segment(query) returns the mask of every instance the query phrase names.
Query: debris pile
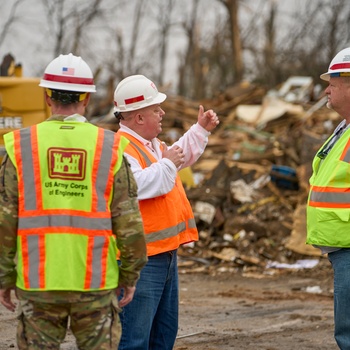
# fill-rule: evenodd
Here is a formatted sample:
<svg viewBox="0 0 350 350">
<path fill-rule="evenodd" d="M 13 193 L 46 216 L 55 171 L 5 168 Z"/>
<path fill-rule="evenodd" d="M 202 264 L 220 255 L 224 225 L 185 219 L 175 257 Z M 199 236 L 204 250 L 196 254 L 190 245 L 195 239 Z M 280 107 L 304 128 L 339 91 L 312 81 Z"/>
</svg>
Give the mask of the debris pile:
<svg viewBox="0 0 350 350">
<path fill-rule="evenodd" d="M 197 119 L 199 103 L 206 109 L 212 108 L 220 116 L 220 124 L 211 135 L 205 152 L 192 168 L 180 173 L 186 188 L 187 195 L 192 204 L 196 219 L 200 237 L 198 242 L 180 248 L 180 268 L 196 271 L 210 268 L 265 269 L 268 264 L 274 261 L 280 263 L 291 264 L 304 258 L 320 257 L 318 250 L 306 244 L 305 206 L 308 193 L 308 180 L 311 174 L 311 162 L 317 150 L 340 121 L 340 116 L 325 107 L 325 96 L 320 96 L 315 100 L 313 84 L 307 77 L 292 77 L 274 94 L 258 86 L 245 84 L 235 86 L 207 101 L 191 101 L 175 96 L 169 96 L 162 106 L 166 113 L 162 123 L 163 132 L 159 137 L 170 144 L 180 137 Z M 114 119 L 109 116 L 100 120 L 97 124 L 114 130 L 118 128 Z M 303 85 L 298 87 L 293 91 L 297 82 Z"/>
</svg>

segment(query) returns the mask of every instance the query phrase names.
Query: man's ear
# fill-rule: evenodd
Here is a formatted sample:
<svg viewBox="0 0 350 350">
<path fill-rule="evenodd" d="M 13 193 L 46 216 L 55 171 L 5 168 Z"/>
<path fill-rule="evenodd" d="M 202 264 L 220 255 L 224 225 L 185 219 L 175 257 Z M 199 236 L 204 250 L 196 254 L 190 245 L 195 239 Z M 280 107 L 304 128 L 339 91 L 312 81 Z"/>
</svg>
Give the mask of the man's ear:
<svg viewBox="0 0 350 350">
<path fill-rule="evenodd" d="M 144 122 L 144 118 L 142 114 L 143 113 L 137 113 L 135 116 L 135 120 L 137 124 L 143 124 Z"/>
<path fill-rule="evenodd" d="M 45 96 L 45 100 L 48 106 L 51 107 L 52 105 L 52 101 L 51 99 L 46 92 L 45 90 L 44 94 Z"/>
<path fill-rule="evenodd" d="M 89 105 L 90 99 L 90 95 L 91 97 L 90 93 L 87 93 L 87 95 L 85 99 L 83 100 L 84 104 L 83 103 L 84 107 L 87 107 L 88 103 Z"/>
</svg>

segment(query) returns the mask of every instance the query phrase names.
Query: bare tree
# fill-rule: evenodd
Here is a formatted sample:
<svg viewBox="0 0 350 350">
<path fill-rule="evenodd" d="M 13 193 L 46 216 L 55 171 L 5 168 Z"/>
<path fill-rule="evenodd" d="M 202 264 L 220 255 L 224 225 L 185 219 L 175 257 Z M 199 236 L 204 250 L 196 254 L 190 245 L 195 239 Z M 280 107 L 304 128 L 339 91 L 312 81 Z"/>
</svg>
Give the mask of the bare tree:
<svg viewBox="0 0 350 350">
<path fill-rule="evenodd" d="M 243 76 L 243 63 L 242 46 L 240 32 L 238 11 L 239 9 L 239 0 L 218 0 L 223 4 L 227 10 L 229 22 L 228 22 L 230 30 L 231 43 L 232 51 L 232 66 L 234 70 L 235 80 L 238 82 L 242 80 Z"/>
<path fill-rule="evenodd" d="M 159 64 L 158 79 L 158 84 L 163 85 L 164 83 L 165 67 L 166 65 L 167 51 L 169 40 L 170 31 L 172 26 L 171 17 L 172 19 L 172 14 L 174 7 L 174 0 L 160 0 L 157 4 L 158 12 L 156 18 L 156 22 L 159 26 L 159 36 L 160 34 L 159 43 Z"/>
<path fill-rule="evenodd" d="M 291 75 L 311 75 L 317 80 L 321 71 L 325 70 L 336 52 L 350 44 L 350 7 L 347 0 L 322 0 L 308 1 L 298 0 L 298 5 L 291 10 L 292 1 L 262 0 L 193 0 L 189 1 L 161 0 L 148 1 L 144 0 L 104 0 L 54 1 L 42 0 L 38 2 L 46 15 L 39 17 L 46 22 L 45 32 L 28 33 L 32 52 L 41 50 L 45 44 L 45 58 L 43 54 L 31 66 L 41 73 L 48 52 L 52 52 L 51 58 L 61 53 L 71 52 L 82 56 L 94 64 L 95 74 L 103 87 L 99 92 L 109 89 L 116 82 L 128 75 L 142 72 L 162 86 L 169 61 L 168 53 L 174 34 L 180 27 L 186 42 L 177 58 L 178 64 L 178 73 L 175 79 L 178 94 L 191 98 L 199 99 L 209 97 L 217 91 L 221 91 L 245 78 L 272 87 L 282 82 Z M 6 8 L 11 10 L 0 31 L 0 46 L 7 42 L 10 30 L 14 30 L 13 24 L 17 22 L 19 32 L 18 9 L 25 9 L 25 0 L 10 0 Z M 40 25 L 27 16 L 22 23 L 28 20 L 25 30 L 36 30 Z M 200 6 L 209 7 L 215 11 L 202 11 Z M 45 40 L 39 39 L 39 34 L 45 35 Z"/>
<path fill-rule="evenodd" d="M 191 92 L 189 88 L 190 83 L 188 80 L 192 76 L 193 67 L 198 65 L 200 63 L 194 59 L 194 53 L 199 51 L 195 48 L 199 46 L 197 28 L 197 20 L 199 1 L 201 0 L 193 0 L 191 12 L 189 16 L 189 19 L 184 21 L 183 26 L 186 35 L 187 43 L 186 48 L 182 57 L 182 61 L 179 66 L 178 93 L 185 96 L 192 96 Z"/>
<path fill-rule="evenodd" d="M 276 65 L 275 60 L 275 49 L 276 25 L 275 21 L 277 12 L 277 5 L 276 0 L 270 0 L 270 8 L 269 15 L 265 22 L 265 44 L 263 52 L 264 62 L 265 60 L 265 73 L 266 77 L 270 82 L 273 87 L 277 84 L 276 74 L 274 74 Z"/>
<path fill-rule="evenodd" d="M 42 2 L 46 14 L 45 16 L 47 20 L 48 26 L 50 30 L 50 35 L 54 40 L 53 57 L 58 56 L 59 53 L 62 53 L 63 40 L 65 29 L 65 24 L 67 19 L 64 15 L 64 10 L 65 0 L 63 0 L 56 2 L 52 2 L 43 0 Z"/>
<path fill-rule="evenodd" d="M 216 7 L 216 19 L 211 19 L 212 27 L 212 32 L 206 31 L 205 38 L 201 37 L 205 34 L 201 32 L 202 24 L 197 18 L 197 14 L 199 1 L 194 0 L 190 19 L 185 23 L 184 27 L 188 43 L 179 70 L 179 84 L 178 88 L 179 94 L 183 94 L 188 97 L 199 99 L 207 97 L 235 82 L 240 82 L 244 73 L 243 69 L 242 48 L 240 29 L 238 23 L 238 0 L 218 0 L 218 4 L 221 4 L 226 11 L 218 11 L 221 9 Z"/>
<path fill-rule="evenodd" d="M 79 10 L 75 9 L 73 17 L 75 17 L 75 32 L 73 36 L 74 40 L 71 47 L 70 51 L 75 52 L 79 52 L 82 34 L 85 29 L 87 28 L 90 23 L 102 14 L 101 4 L 104 0 L 93 0 L 91 4 L 88 5 L 88 7 L 82 10 L 80 8 Z"/>
<path fill-rule="evenodd" d="M 323 43 L 326 44 L 327 58 L 329 62 L 339 50 L 349 46 L 350 34 L 349 29 L 350 9 L 349 2 L 345 0 L 324 0 L 321 4 L 323 10 L 322 13 L 324 17 L 324 22 L 328 25 L 322 26 L 323 30 Z"/>
<path fill-rule="evenodd" d="M 42 2 L 46 15 L 50 35 L 54 41 L 53 56 L 57 56 L 63 52 L 73 52 L 78 54 L 80 50 L 80 45 L 82 38 L 82 33 L 87 30 L 90 23 L 101 15 L 101 5 L 104 0 L 90 0 L 83 5 L 79 4 L 79 9 L 78 5 L 73 3 L 73 8 L 71 1 L 62 0 L 58 1 L 50 1 L 42 0 Z"/>
<path fill-rule="evenodd" d="M 136 6 L 135 5 L 134 19 L 132 29 L 130 46 L 127 63 L 127 72 L 132 72 L 134 69 L 133 65 L 135 64 L 136 49 L 138 44 L 138 41 L 140 33 L 140 25 L 143 18 L 144 14 L 145 13 L 144 8 L 146 5 L 145 0 L 138 0 L 138 2 Z"/>
<path fill-rule="evenodd" d="M 142 23 L 145 20 L 147 11 L 147 2 L 144 0 L 137 0 L 137 2 L 132 3 L 130 7 L 124 8 L 122 12 L 129 14 L 126 21 L 124 21 L 124 26 L 120 24 L 120 22 L 116 21 L 117 27 L 109 30 L 111 38 L 110 40 L 111 44 L 110 47 L 111 55 L 106 62 L 110 75 L 114 76 L 117 81 L 122 79 L 131 74 L 135 74 L 141 70 L 141 67 L 147 67 L 149 64 L 150 56 L 145 56 L 144 58 L 140 58 L 140 48 L 147 47 L 149 51 L 149 45 L 142 45 L 142 34 L 146 34 L 144 28 L 148 28 Z"/>
<path fill-rule="evenodd" d="M 0 30 L 0 48 L 9 32 L 11 27 L 15 24 L 18 19 L 16 16 L 16 12 L 18 7 L 25 1 L 23 0 L 15 0 L 15 1 L 11 6 L 11 8 L 9 14 L 7 18 L 2 24 L 2 26 Z M 1 9 L 0 10 L 2 13 Z"/>
<path fill-rule="evenodd" d="M 312 76 L 316 82 L 319 81 L 319 76 L 328 66 L 331 60 L 339 50 L 349 45 L 350 36 L 349 29 L 350 8 L 347 0 L 320 0 L 316 2 L 307 1 L 301 3 L 301 6 L 291 13 L 290 20 L 290 25 L 285 24 L 285 34 L 276 39 L 276 50 L 274 55 L 275 65 L 276 83 L 281 82 L 291 75 L 303 75 Z"/>
</svg>

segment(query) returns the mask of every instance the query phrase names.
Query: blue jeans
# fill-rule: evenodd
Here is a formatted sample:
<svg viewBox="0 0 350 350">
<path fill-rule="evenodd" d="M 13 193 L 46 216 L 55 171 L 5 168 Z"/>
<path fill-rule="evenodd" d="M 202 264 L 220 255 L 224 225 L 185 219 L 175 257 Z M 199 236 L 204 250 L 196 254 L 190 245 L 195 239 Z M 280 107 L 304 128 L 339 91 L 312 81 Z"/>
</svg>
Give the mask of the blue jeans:
<svg viewBox="0 0 350 350">
<path fill-rule="evenodd" d="M 148 262 L 142 270 L 136 286 L 136 290 L 132 302 L 125 306 L 120 314 L 119 314 L 122 326 L 122 334 L 119 345 L 119 350 L 169 350 L 173 349 L 178 329 L 178 307 L 179 301 L 177 259 L 177 250 L 148 257 Z"/>
<path fill-rule="evenodd" d="M 342 249 L 328 254 L 328 257 L 332 265 L 334 273 L 334 325 L 335 323 L 334 335 L 336 342 L 341 350 L 350 350 L 350 249 Z"/>
</svg>

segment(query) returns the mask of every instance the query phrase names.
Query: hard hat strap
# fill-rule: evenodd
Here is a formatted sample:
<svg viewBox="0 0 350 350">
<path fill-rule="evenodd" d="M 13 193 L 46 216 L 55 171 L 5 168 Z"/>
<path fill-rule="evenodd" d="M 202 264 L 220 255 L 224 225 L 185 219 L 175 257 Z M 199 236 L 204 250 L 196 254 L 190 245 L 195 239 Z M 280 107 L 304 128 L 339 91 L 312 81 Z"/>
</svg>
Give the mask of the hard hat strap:
<svg viewBox="0 0 350 350">
<path fill-rule="evenodd" d="M 330 76 L 333 77 L 350 77 L 350 72 L 341 72 L 337 73 L 331 73 Z"/>
<path fill-rule="evenodd" d="M 54 90 L 50 89 L 46 89 L 47 94 L 52 100 L 57 101 L 63 104 L 68 104 L 80 102 L 84 100 L 86 98 L 87 94 L 86 92 L 84 93 L 75 92 L 59 90 Z"/>
<path fill-rule="evenodd" d="M 124 120 L 124 118 L 121 113 L 116 111 L 115 113 L 114 111 L 114 116 L 115 116 L 118 122 L 118 123 L 122 120 Z"/>
</svg>

